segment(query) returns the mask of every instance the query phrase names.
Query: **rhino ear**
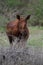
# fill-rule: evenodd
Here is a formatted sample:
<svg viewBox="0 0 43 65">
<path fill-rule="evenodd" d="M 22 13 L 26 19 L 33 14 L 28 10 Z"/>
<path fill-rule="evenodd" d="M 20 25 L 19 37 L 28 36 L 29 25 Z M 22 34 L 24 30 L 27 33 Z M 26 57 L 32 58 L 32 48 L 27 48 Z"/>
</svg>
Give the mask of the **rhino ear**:
<svg viewBox="0 0 43 65">
<path fill-rule="evenodd" d="M 27 20 L 29 19 L 31 15 L 29 15 L 24 19 Z"/>
<path fill-rule="evenodd" d="M 20 19 L 20 15 L 16 15 L 17 19 L 21 20 Z"/>
</svg>

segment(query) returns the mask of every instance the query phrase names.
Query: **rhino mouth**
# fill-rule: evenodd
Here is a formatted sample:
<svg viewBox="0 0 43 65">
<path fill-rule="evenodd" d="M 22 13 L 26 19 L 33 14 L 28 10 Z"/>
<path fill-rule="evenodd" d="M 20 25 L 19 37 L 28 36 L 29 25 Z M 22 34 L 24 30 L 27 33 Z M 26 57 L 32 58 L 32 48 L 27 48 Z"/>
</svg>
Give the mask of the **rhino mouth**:
<svg viewBox="0 0 43 65">
<path fill-rule="evenodd" d="M 27 34 L 27 32 L 25 31 L 19 34 L 19 38 L 22 39 L 26 38 Z"/>
</svg>

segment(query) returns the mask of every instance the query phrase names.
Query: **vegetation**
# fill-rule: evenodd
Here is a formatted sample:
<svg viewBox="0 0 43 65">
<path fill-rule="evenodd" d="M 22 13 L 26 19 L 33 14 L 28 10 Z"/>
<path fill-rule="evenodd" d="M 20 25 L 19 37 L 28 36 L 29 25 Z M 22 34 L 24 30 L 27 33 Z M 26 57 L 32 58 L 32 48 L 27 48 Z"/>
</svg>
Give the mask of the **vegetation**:
<svg viewBox="0 0 43 65">
<path fill-rule="evenodd" d="M 4 32 L 5 31 L 5 27 L 6 25 L 9 21 L 10 20 L 14 20 L 15 19 L 15 15 L 18 14 L 19 14 L 26 17 L 29 13 L 31 16 L 30 20 L 28 21 L 28 25 L 33 27 L 29 27 L 30 31 L 30 39 L 28 41 L 28 45 L 39 46 L 43 46 L 43 0 L 0 0 L 0 32 Z M 6 46 L 7 40 L 8 39 L 4 39 L 7 37 L 3 37 L 6 35 L 2 36 L 4 35 L 0 36 L 0 42 L 3 46 L 4 45 L 3 42 L 5 43 Z M 37 27 L 34 27 L 35 26 Z"/>
<path fill-rule="evenodd" d="M 30 31 L 30 39 L 28 41 L 28 45 L 36 46 L 41 47 L 43 47 L 43 27 L 40 27 L 40 29 L 37 25 L 36 27 L 29 27 Z"/>
<path fill-rule="evenodd" d="M 5 23 L 8 22 L 8 20 L 14 20 L 12 19 L 15 18 L 15 15 L 18 14 L 26 16 L 26 15 L 30 14 L 31 16 L 31 17 L 28 23 L 29 25 L 36 26 L 36 25 L 43 26 L 43 0 L 0 0 L 0 17 L 2 16 L 2 21 L 1 20 L 1 18 L 0 18 L 0 23 L 1 22 L 2 22 L 3 21 Z M 3 16 L 5 16 L 4 20 L 3 19 Z M 8 19 L 6 22 L 5 21 L 5 19 Z M 3 24 L 3 23 L 2 23 L 2 24 Z"/>
<path fill-rule="evenodd" d="M 30 44 L 30 46 L 43 47 L 43 27 L 40 27 L 40 29 L 37 25 L 36 27 L 32 26 L 33 27 L 29 27 L 30 35 L 28 40 L 27 41 L 27 45 L 29 46 Z M 7 37 L 5 33 L 2 34 L 2 32 L 5 30 L 2 28 L 0 28 L 0 45 L 4 46 L 8 46 L 9 44 L 9 42 Z M 3 45 L 3 43 L 4 43 L 4 44 Z"/>
</svg>

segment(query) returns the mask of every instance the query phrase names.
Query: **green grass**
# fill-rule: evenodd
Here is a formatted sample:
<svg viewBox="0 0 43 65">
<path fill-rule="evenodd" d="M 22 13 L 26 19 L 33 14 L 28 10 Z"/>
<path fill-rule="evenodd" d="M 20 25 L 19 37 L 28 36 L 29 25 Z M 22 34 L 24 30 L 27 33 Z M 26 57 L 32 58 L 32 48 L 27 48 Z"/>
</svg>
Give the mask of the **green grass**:
<svg viewBox="0 0 43 65">
<path fill-rule="evenodd" d="M 36 27 L 32 26 L 33 27 L 29 27 L 30 35 L 30 37 L 27 42 L 29 47 L 29 44 L 31 46 L 35 46 L 42 47 L 43 45 L 43 27 L 40 27 L 36 26 Z M 8 47 L 9 43 L 9 42 L 6 35 L 2 33 L 1 32 L 5 31 L 4 28 L 0 28 L 0 33 L 1 33 L 0 38 L 0 45 L 6 46 L 7 45 Z"/>
<path fill-rule="evenodd" d="M 34 27 L 29 27 L 30 33 L 30 37 L 28 41 L 28 45 L 41 47 L 43 46 L 43 27 L 39 27 L 38 26 Z"/>
<path fill-rule="evenodd" d="M 4 27 L 0 27 L 0 32 L 4 32 L 5 30 L 5 28 Z"/>
</svg>

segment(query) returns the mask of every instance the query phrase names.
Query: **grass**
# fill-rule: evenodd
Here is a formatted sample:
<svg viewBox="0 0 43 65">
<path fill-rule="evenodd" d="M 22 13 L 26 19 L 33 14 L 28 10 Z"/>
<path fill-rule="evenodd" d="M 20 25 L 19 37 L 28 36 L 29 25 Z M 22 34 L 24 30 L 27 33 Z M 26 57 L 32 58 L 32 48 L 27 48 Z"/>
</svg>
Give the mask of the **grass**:
<svg viewBox="0 0 43 65">
<path fill-rule="evenodd" d="M 43 45 L 43 27 L 41 27 L 35 26 L 37 27 L 31 26 L 33 27 L 29 27 L 30 35 L 30 36 L 27 42 L 29 47 L 29 44 L 31 46 L 35 46 L 42 47 Z M 4 31 L 4 28 L 0 28 L 0 34 L 1 32 L 0 39 L 0 45 L 5 45 L 3 46 L 9 45 L 8 39 L 7 38 L 5 34 L 1 33 L 2 32 Z"/>
<path fill-rule="evenodd" d="M 30 33 L 30 37 L 28 41 L 28 45 L 41 47 L 43 46 L 43 27 L 39 27 L 38 26 L 34 27 L 29 27 Z"/>
</svg>

